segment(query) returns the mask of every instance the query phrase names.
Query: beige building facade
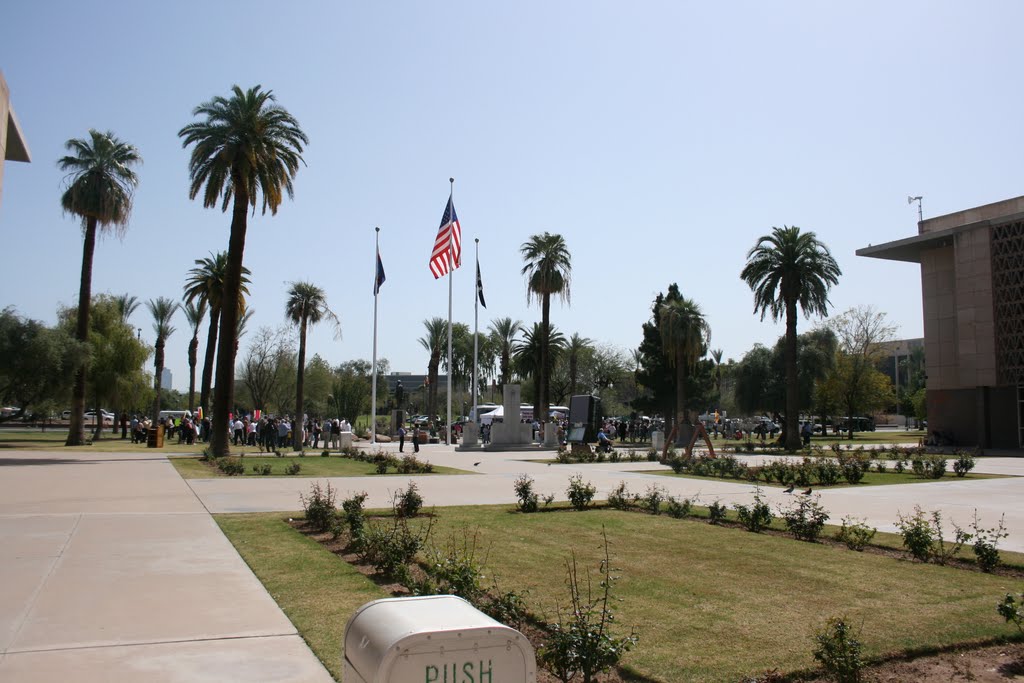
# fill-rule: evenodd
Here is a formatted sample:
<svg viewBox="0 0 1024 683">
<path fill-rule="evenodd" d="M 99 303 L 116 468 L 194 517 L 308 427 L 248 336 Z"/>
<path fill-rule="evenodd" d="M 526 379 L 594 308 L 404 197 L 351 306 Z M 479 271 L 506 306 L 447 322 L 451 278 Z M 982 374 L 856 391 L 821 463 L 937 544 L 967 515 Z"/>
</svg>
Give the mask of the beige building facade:
<svg viewBox="0 0 1024 683">
<path fill-rule="evenodd" d="M 860 256 L 919 263 L 921 267 L 929 431 L 947 437 L 957 445 L 990 448 L 1021 448 L 1024 444 L 1024 196 L 920 221 L 917 236 L 857 250 Z"/>
<path fill-rule="evenodd" d="M 0 150 L 4 162 L 0 162 L 0 200 L 2 200 L 3 178 L 3 171 L 6 161 L 16 161 L 27 162 L 31 161 L 29 151 L 10 103 L 10 93 L 2 72 L 0 72 Z"/>
</svg>

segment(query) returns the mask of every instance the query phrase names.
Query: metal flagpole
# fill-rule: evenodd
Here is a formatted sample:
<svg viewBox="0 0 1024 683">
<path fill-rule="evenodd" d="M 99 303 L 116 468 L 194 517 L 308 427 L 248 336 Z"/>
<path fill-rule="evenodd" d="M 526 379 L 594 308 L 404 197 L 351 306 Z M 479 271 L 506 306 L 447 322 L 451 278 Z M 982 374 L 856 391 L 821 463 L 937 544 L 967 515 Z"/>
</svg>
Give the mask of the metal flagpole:
<svg viewBox="0 0 1024 683">
<path fill-rule="evenodd" d="M 452 297 L 453 288 L 452 281 L 456 264 L 453 261 L 454 253 L 452 249 L 452 231 L 449 231 L 449 291 L 448 314 L 448 361 L 447 384 L 447 420 L 446 427 L 448 435 L 447 442 L 450 446 L 453 440 L 452 411 L 452 338 Z M 453 198 L 453 192 L 454 178 L 450 178 L 450 202 Z"/>
<path fill-rule="evenodd" d="M 378 302 L 379 290 L 378 283 L 377 260 L 379 257 L 379 227 L 375 227 L 374 285 L 374 307 L 373 330 L 372 367 L 371 412 L 371 444 L 376 446 L 376 419 L 377 397 L 377 332 Z"/>
<path fill-rule="evenodd" d="M 473 393 L 473 422 L 479 425 L 478 406 L 478 321 L 479 295 L 478 291 L 479 282 L 474 282 L 474 345 L 473 368 L 473 379 L 472 383 Z M 475 256 L 477 277 L 479 272 L 479 238 L 475 239 L 476 252 Z"/>
</svg>

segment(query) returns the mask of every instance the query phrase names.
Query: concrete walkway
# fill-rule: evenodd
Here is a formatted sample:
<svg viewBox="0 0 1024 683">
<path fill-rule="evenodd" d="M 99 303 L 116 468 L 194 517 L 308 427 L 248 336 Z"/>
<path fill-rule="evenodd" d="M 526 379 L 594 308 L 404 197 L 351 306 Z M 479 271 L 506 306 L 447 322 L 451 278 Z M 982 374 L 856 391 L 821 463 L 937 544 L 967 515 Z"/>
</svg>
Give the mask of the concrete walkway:
<svg viewBox="0 0 1024 683">
<path fill-rule="evenodd" d="M 0 649 L 0 681 L 154 682 L 255 681 L 328 682 L 332 679 L 222 533 L 204 507 L 163 456 L 151 454 L 6 452 L 0 453 Z"/>
<path fill-rule="evenodd" d="M 419 457 L 434 464 L 462 469 L 474 474 L 441 476 L 375 476 L 325 479 L 339 490 L 339 498 L 361 490 L 369 493 L 368 507 L 388 507 L 393 494 L 415 480 L 427 506 L 438 506 L 516 503 L 513 482 L 522 473 L 535 478 L 534 488 L 539 494 L 554 493 L 557 500 L 566 500 L 567 479 L 578 472 L 598 488 L 597 499 L 603 499 L 624 480 L 631 492 L 644 493 L 649 486 L 658 485 L 674 496 L 696 498 L 705 505 L 717 500 L 727 505 L 751 502 L 756 487 L 732 480 L 665 477 L 651 472 L 669 468 L 653 462 L 594 463 L 582 465 L 555 464 L 551 451 L 494 453 L 459 451 L 444 445 L 422 445 Z M 962 481 L 951 473 L 937 482 L 820 490 L 821 502 L 836 524 L 849 514 L 883 531 L 897 531 L 895 524 L 900 514 L 911 514 L 916 504 L 928 511 L 941 509 L 947 533 L 952 539 L 952 520 L 967 530 L 976 510 L 983 527 L 995 527 L 1003 513 L 1010 536 L 999 543 L 1002 549 L 1024 552 L 1024 458 L 980 458 L 974 472 L 1010 475 L 1014 478 Z M 301 509 L 299 494 L 308 492 L 311 480 L 288 477 L 191 479 L 189 485 L 211 512 L 293 511 Z M 789 502 L 793 496 L 776 487 L 762 487 L 762 494 L 774 509 Z M 752 465 L 776 456 L 739 456 Z M 397 453 L 396 444 L 378 444 L 377 448 Z M 531 462 L 546 458 L 553 462 Z"/>
</svg>

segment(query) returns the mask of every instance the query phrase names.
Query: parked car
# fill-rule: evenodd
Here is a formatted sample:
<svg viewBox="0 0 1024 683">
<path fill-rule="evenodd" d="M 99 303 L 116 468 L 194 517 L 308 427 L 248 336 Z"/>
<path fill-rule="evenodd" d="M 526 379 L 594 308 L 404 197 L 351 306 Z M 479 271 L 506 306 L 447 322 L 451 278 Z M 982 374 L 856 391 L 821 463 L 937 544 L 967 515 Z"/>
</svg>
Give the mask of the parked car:
<svg viewBox="0 0 1024 683">
<path fill-rule="evenodd" d="M 115 415 L 100 408 L 100 419 L 102 419 L 102 424 L 111 425 L 115 422 Z M 85 423 L 88 424 L 95 424 L 97 420 L 97 415 L 95 410 L 91 410 L 84 413 Z M 66 411 L 70 415 L 70 411 Z"/>
</svg>

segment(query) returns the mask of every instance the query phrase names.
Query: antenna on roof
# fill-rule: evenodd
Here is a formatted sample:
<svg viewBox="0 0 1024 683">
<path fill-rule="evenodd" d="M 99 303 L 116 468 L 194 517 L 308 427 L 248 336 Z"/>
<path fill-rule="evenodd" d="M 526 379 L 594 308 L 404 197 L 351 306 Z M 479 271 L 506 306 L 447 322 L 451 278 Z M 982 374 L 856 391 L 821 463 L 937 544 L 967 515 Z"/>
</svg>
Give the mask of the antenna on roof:
<svg viewBox="0 0 1024 683">
<path fill-rule="evenodd" d="M 908 196 L 907 199 L 909 205 L 916 201 L 918 205 L 919 222 L 923 221 L 923 217 L 922 202 L 923 196 Z"/>
</svg>

